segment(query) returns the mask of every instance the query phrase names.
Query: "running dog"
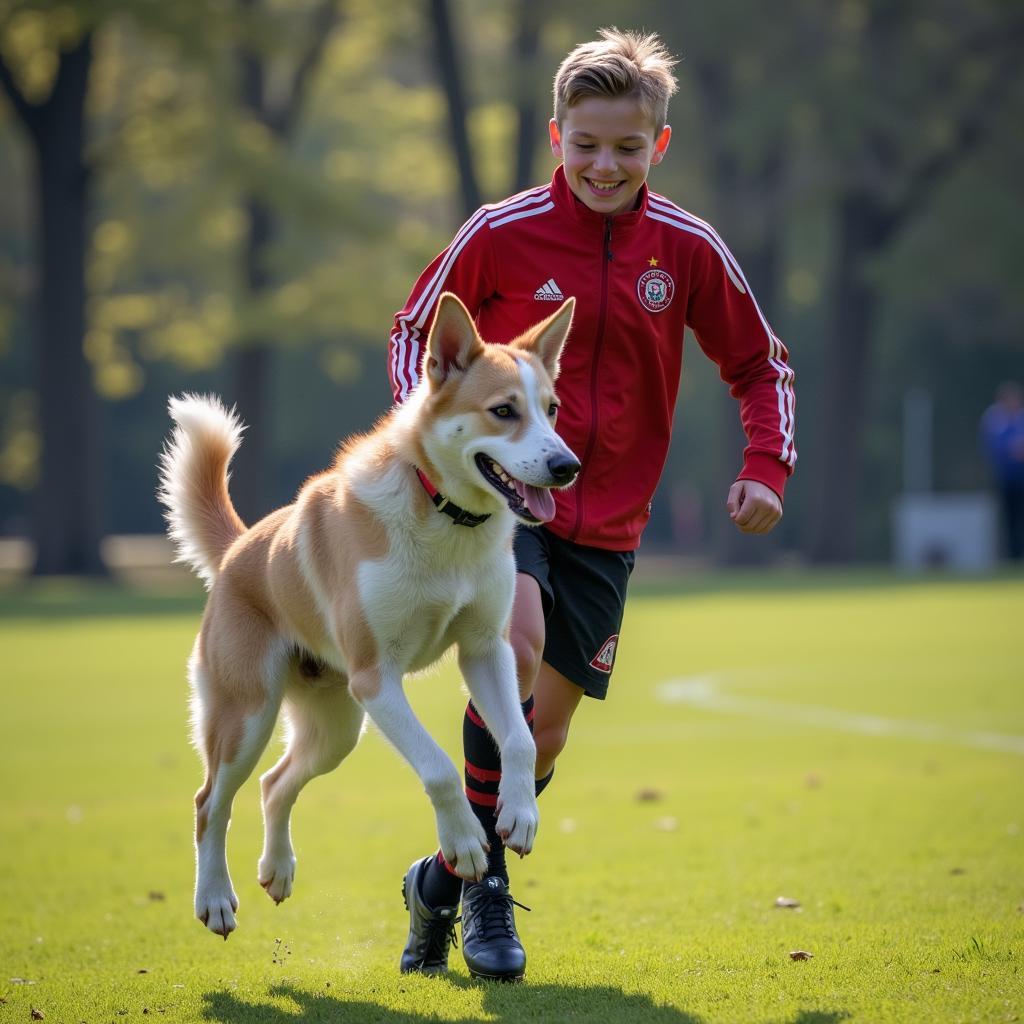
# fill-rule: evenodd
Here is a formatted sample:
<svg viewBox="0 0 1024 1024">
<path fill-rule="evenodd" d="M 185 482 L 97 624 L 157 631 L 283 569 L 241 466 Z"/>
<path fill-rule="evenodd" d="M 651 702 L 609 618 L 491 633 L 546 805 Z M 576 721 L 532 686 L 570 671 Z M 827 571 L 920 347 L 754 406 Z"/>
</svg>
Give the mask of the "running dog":
<svg viewBox="0 0 1024 1024">
<path fill-rule="evenodd" d="M 502 751 L 497 829 L 510 849 L 525 856 L 533 846 L 538 820 L 534 789 L 535 746 L 520 710 L 513 653 L 507 638 L 514 588 L 513 532 L 517 523 L 548 522 L 555 514 L 551 489 L 570 485 L 580 463 L 555 432 L 557 362 L 572 321 L 573 301 L 508 345 L 485 344 L 461 301 L 447 293 L 439 301 L 419 386 L 406 403 L 387 414 L 371 432 L 345 442 L 331 468 L 307 480 L 295 500 L 247 529 L 227 494 L 227 469 L 245 428 L 215 397 L 172 397 L 168 407 L 176 426 L 162 454 L 160 492 L 179 560 L 190 564 L 211 590 L 190 660 L 194 743 L 206 766 L 205 782 L 195 797 L 196 916 L 224 939 L 235 929 L 238 904 L 227 865 L 226 836 L 233 798 L 266 747 L 283 704 L 286 727 L 286 752 L 261 779 L 265 840 L 258 866 L 258 881 L 277 903 L 291 895 L 295 868 L 289 812 L 307 781 L 335 769 L 355 746 L 367 714 L 420 777 L 434 808 L 441 851 L 460 876 L 477 881 L 486 871 L 487 838 L 464 796 L 459 773 L 414 714 L 403 691 L 403 677 L 435 662 L 454 644 L 469 693 Z"/>
</svg>

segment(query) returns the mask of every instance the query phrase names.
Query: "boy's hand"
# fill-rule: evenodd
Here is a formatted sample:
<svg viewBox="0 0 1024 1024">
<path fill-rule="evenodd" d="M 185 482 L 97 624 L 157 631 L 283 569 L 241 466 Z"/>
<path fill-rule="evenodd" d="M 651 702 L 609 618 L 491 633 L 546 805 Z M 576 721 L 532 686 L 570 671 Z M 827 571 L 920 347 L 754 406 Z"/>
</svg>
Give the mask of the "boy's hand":
<svg viewBox="0 0 1024 1024">
<path fill-rule="evenodd" d="M 735 482 L 730 489 L 727 498 L 727 509 L 731 519 L 742 532 L 750 534 L 764 534 L 770 532 L 782 517 L 782 503 L 779 497 L 772 489 L 761 483 L 751 480 L 742 479 Z"/>
</svg>

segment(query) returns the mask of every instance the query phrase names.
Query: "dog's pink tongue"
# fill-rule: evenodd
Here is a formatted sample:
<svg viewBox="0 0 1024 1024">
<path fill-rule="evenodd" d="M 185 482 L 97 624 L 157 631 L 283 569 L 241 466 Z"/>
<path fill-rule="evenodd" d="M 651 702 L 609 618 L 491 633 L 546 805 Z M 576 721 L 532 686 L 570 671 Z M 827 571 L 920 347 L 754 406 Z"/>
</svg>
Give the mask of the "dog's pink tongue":
<svg viewBox="0 0 1024 1024">
<path fill-rule="evenodd" d="M 528 509 L 535 519 L 543 523 L 548 522 L 554 518 L 556 511 L 555 501 L 550 489 L 541 488 L 515 481 L 516 489 L 525 502 Z"/>
</svg>

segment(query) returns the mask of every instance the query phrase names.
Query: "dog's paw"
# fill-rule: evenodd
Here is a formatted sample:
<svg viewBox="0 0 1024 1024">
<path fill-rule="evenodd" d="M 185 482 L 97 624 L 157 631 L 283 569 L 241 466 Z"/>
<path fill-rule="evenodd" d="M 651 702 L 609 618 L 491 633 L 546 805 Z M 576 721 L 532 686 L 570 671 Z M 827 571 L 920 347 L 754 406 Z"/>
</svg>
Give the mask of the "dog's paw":
<svg viewBox="0 0 1024 1024">
<path fill-rule="evenodd" d="M 463 830 L 446 835 L 444 830 L 439 830 L 440 843 L 443 856 L 458 876 L 468 881 L 480 881 L 487 873 L 489 846 L 484 829 L 470 810 Z"/>
<path fill-rule="evenodd" d="M 197 891 L 195 902 L 196 917 L 211 931 L 221 936 L 226 940 L 231 932 L 237 927 L 235 913 L 238 908 L 238 900 L 230 886 L 217 890 L 213 886 L 206 890 Z"/>
<path fill-rule="evenodd" d="M 527 856 L 532 850 L 539 822 L 536 800 L 526 801 L 519 805 L 499 801 L 496 831 L 506 847 L 521 856 Z"/>
<path fill-rule="evenodd" d="M 275 903 L 279 904 L 292 894 L 296 860 L 293 855 L 289 854 L 276 858 L 264 856 L 260 861 L 258 867 L 258 877 L 259 883 Z"/>
</svg>

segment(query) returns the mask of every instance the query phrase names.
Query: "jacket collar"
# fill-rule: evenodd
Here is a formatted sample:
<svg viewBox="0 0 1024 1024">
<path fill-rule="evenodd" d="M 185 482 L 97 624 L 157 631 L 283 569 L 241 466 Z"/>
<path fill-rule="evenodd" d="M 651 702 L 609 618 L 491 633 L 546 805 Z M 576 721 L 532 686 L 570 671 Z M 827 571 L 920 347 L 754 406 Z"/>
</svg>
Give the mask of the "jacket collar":
<svg viewBox="0 0 1024 1024">
<path fill-rule="evenodd" d="M 633 210 L 617 215 L 612 218 L 592 210 L 579 200 L 572 191 L 565 176 L 564 167 L 560 164 L 552 175 L 551 194 L 558 208 L 581 223 L 595 225 L 603 229 L 607 220 L 612 219 L 617 234 L 621 229 L 629 229 L 639 224 L 647 211 L 649 190 L 645 181 L 638 194 L 638 201 Z"/>
</svg>

